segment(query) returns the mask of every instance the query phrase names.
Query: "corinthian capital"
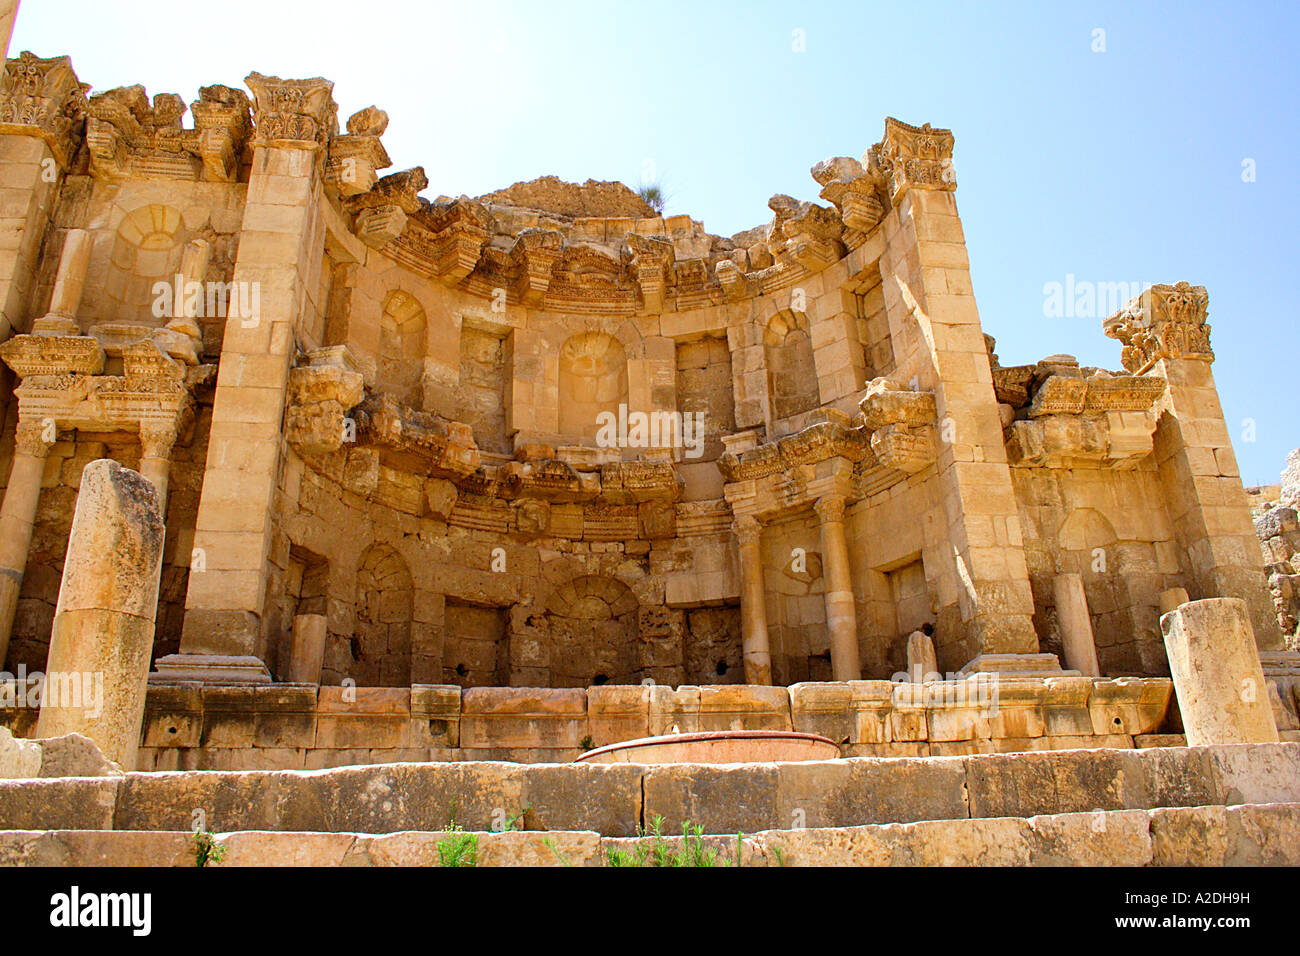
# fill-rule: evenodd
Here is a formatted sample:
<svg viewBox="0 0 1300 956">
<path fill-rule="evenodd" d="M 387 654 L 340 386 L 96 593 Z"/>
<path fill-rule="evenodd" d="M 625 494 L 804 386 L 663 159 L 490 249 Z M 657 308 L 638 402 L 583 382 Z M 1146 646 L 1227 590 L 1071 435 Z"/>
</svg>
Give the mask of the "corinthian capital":
<svg viewBox="0 0 1300 956">
<path fill-rule="evenodd" d="M 44 459 L 56 437 L 56 429 L 53 421 L 48 419 L 40 421 L 19 421 L 16 429 L 15 448 L 17 453 Z"/>
<path fill-rule="evenodd" d="M 79 83 L 68 56 L 44 59 L 25 51 L 17 57 L 6 62 L 0 81 L 0 133 L 35 136 L 46 141 L 60 166 L 66 166 L 82 135 L 87 107 L 86 93 L 90 87 Z"/>
<path fill-rule="evenodd" d="M 1103 328 L 1106 335 L 1123 343 L 1121 361 L 1124 368 L 1134 374 L 1143 374 L 1161 359 L 1192 359 L 1212 362 L 1214 357 L 1210 342 L 1211 325 L 1207 322 L 1208 295 L 1204 286 L 1192 286 L 1185 281 L 1174 285 L 1160 284 L 1149 288 L 1104 322 Z"/>
<path fill-rule="evenodd" d="M 337 131 L 337 105 L 332 98 L 333 83 L 322 78 L 287 80 L 254 72 L 244 79 L 246 84 L 253 92 L 255 100 L 255 132 L 253 143 L 260 146 L 278 146 L 313 150 L 326 147 L 330 139 Z"/>
<path fill-rule="evenodd" d="M 815 502 L 814 509 L 822 523 L 837 523 L 843 521 L 845 512 L 845 497 L 841 495 L 824 495 Z"/>
<path fill-rule="evenodd" d="M 733 522 L 732 529 L 742 547 L 758 544 L 762 529 L 761 523 L 757 518 L 751 515 L 738 515 Z"/>
</svg>

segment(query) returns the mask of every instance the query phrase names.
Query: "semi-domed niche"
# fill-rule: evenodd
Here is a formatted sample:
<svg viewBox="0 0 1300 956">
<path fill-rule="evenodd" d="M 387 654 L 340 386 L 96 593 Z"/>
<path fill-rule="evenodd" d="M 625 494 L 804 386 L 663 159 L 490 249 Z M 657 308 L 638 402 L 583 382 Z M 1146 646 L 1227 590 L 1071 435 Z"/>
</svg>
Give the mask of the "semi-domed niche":
<svg viewBox="0 0 1300 956">
<path fill-rule="evenodd" d="M 160 318 L 154 315 L 155 284 L 161 280 L 172 283 L 181 266 L 184 242 L 190 237 L 184 227 L 181 214 L 175 207 L 161 204 L 150 204 L 136 208 L 124 217 L 114 237 L 109 275 L 103 293 L 106 298 L 106 321 L 141 322 L 152 325 L 163 325 L 170 316 Z"/>
<path fill-rule="evenodd" d="M 546 640 L 549 646 L 550 687 L 584 687 L 592 685 L 638 683 L 642 662 L 637 619 L 639 603 L 626 585 L 612 578 L 590 575 L 576 578 L 560 587 L 547 602 L 545 618 Z"/>
<path fill-rule="evenodd" d="M 819 407 L 818 382 L 807 318 L 803 313 L 785 310 L 774 315 L 767 324 L 764 334 L 765 351 L 769 375 L 769 390 L 772 420 L 781 420 Z"/>
<path fill-rule="evenodd" d="M 628 390 L 627 359 L 622 345 L 613 337 L 604 333 L 589 331 L 569 337 L 561 350 L 559 366 L 559 430 L 564 437 L 593 445 L 600 426 L 599 413 L 610 412 L 617 415 L 619 404 L 627 402 Z"/>
<path fill-rule="evenodd" d="M 360 686 L 409 687 L 411 668 L 411 623 L 413 600 L 412 579 L 404 559 L 391 546 L 376 543 L 364 553 L 358 565 L 354 609 L 354 626 L 351 640 L 330 635 L 323 676 L 335 680 L 351 677 Z"/>
<path fill-rule="evenodd" d="M 421 407 L 424 346 L 426 330 L 426 314 L 419 302 L 410 294 L 396 289 L 385 298 L 381 315 L 376 384 L 380 391 L 416 408 Z"/>
</svg>

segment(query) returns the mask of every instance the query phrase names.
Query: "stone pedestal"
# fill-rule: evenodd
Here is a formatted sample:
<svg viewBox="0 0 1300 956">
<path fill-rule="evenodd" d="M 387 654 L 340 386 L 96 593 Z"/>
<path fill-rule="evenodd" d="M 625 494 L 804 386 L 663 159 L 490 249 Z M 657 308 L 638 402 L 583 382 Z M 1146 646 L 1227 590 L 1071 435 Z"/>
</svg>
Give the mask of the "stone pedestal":
<svg viewBox="0 0 1300 956">
<path fill-rule="evenodd" d="M 760 546 L 761 527 L 757 519 L 749 515 L 736 518 L 733 528 L 738 540 L 741 587 L 742 641 L 746 684 L 772 684 L 772 675 Z"/>
<path fill-rule="evenodd" d="M 327 631 L 327 616 L 319 614 L 299 614 L 294 617 L 291 656 L 285 680 L 296 683 L 319 684 Z"/>
<path fill-rule="evenodd" d="M 41 490 L 41 481 L 47 454 L 54 437 L 52 430 L 36 422 L 19 422 L 17 429 L 15 451 L 8 483 L 0 510 L 0 670 L 4 664 L 17 606 Z"/>
<path fill-rule="evenodd" d="M 1234 598 L 1216 598 L 1190 602 L 1161 617 L 1161 625 L 1188 746 L 1278 742 L 1278 735 L 1245 601 Z"/>
<path fill-rule="evenodd" d="M 164 531 L 154 487 L 140 475 L 106 458 L 89 463 L 82 475 L 50 643 L 45 690 L 37 726 L 38 738 L 80 733 L 95 741 L 106 756 L 126 770 L 134 767 L 142 727 L 148 671 L 153 641 Z"/>
<path fill-rule="evenodd" d="M 824 596 L 830 641 L 833 677 L 837 681 L 857 680 L 861 678 L 857 633 L 856 610 L 844 525 L 845 499 L 839 496 L 827 496 L 819 499 L 814 507 L 820 521 L 820 533 L 826 572 Z"/>
<path fill-rule="evenodd" d="M 1066 666 L 1086 676 L 1100 676 L 1100 671 L 1090 616 L 1081 575 L 1074 573 L 1064 573 L 1056 576 L 1054 580 L 1055 603 Z"/>
</svg>

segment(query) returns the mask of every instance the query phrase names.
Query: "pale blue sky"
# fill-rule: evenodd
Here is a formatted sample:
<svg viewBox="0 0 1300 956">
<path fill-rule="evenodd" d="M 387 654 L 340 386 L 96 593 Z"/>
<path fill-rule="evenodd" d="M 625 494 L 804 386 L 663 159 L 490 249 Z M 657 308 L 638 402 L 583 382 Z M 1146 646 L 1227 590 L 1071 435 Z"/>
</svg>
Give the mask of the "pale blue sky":
<svg viewBox="0 0 1300 956">
<path fill-rule="evenodd" d="M 425 195 L 482 193 L 543 174 L 639 182 L 648 159 L 669 193 L 668 213 L 687 213 L 726 236 L 769 219 L 766 201 L 775 192 L 816 200 L 809 167 L 826 156 L 859 154 L 881 136 L 885 115 L 953 129 L 958 192 L 981 317 L 1005 365 L 1068 351 L 1085 363 L 1118 368 L 1119 345 L 1101 335 L 1099 318 L 1045 318 L 1043 286 L 1050 282 L 1191 282 L 1208 287 L 1217 379 L 1246 484 L 1275 482 L 1288 450 L 1299 445 L 1296 358 L 1297 177 L 1300 4 L 1024 4 L 623 2 L 585 3 L 226 0 L 218 4 L 168 0 L 22 0 L 10 53 L 70 54 L 80 78 L 100 90 L 133 83 L 193 100 L 202 84 L 239 85 L 250 70 L 290 77 L 321 75 L 333 80 L 341 118 L 373 102 L 391 115 L 385 143 L 398 169 L 422 164 L 431 183 Z M 1241 180 L 1245 159 L 1254 160 L 1256 182 Z M 1105 52 L 1093 52 L 1098 30 L 1104 30 Z M 1247 441 L 1243 420 L 1255 421 L 1254 441 Z"/>
</svg>

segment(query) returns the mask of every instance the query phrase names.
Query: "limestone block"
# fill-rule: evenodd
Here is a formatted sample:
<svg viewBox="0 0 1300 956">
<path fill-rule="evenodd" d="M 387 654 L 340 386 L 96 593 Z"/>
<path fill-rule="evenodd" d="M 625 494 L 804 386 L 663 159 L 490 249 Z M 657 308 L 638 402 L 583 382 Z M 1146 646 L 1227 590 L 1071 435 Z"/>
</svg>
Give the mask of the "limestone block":
<svg viewBox="0 0 1300 956">
<path fill-rule="evenodd" d="M 186 685 L 149 685 L 146 701 L 143 738 L 143 746 L 151 748 L 181 748 L 196 747 L 200 746 L 203 714 L 201 685 L 196 684 Z"/>
<path fill-rule="evenodd" d="M 85 867 L 193 867 L 195 863 L 194 835 L 190 832 L 155 832 L 151 833 L 105 830 L 83 830 L 79 831 L 41 831 L 0 833 L 0 866 Z"/>
<path fill-rule="evenodd" d="M 313 748 L 316 744 L 317 712 L 317 688 L 313 685 L 280 685 L 260 686 L 252 689 L 253 729 L 253 744 L 259 748 Z"/>
<path fill-rule="evenodd" d="M 882 745 L 890 743 L 895 739 L 891 736 L 894 686 L 891 682 L 882 680 L 850 681 L 852 725 L 851 743 L 855 745 Z"/>
<path fill-rule="evenodd" d="M 1161 617 L 1161 625 L 1188 745 L 1276 742 L 1278 738 L 1246 603 L 1236 598 L 1212 598 L 1188 603 Z"/>
<path fill-rule="evenodd" d="M 105 830 L 114 828 L 115 802 L 121 777 L 100 777 L 96 778 L 41 778 L 29 780 L 0 780 L 0 830 Z"/>
<path fill-rule="evenodd" d="M 467 689 L 462 693 L 461 748 L 526 747 L 547 749 L 578 748 L 587 732 L 587 695 L 584 689 L 567 689 L 481 687 Z"/>
<path fill-rule="evenodd" d="M 892 841 L 891 866 L 1024 866 L 1031 862 L 1031 831 L 1027 821 L 1015 819 L 974 819 L 960 820 L 925 821 L 883 829 Z"/>
<path fill-rule="evenodd" d="M 47 663 L 47 691 L 36 730 L 39 737 L 51 737 L 80 732 L 94 740 L 110 760 L 131 769 L 141 737 L 147 678 L 153 642 L 164 529 L 155 488 L 146 478 L 106 458 L 85 466 L 72 524 Z M 81 700 L 63 695 L 55 702 L 49 692 L 49 675 L 82 675 Z"/>
<path fill-rule="evenodd" d="M 692 685 L 684 685 L 676 689 L 662 685 L 652 685 L 649 706 L 649 734 L 654 736 L 677 732 L 690 733 L 699 732 L 700 688 Z"/>
<path fill-rule="evenodd" d="M 649 736 L 651 687 L 647 685 L 607 685 L 587 687 L 587 734 L 591 739 L 591 746 L 596 747 Z"/>
<path fill-rule="evenodd" d="M 1123 677 L 1110 680 L 1095 680 L 1088 700 L 1094 734 L 1144 734 L 1156 732 L 1163 725 L 1173 693 L 1173 684 L 1168 678 L 1147 678 Z"/>
<path fill-rule="evenodd" d="M 1300 803 L 1300 744 L 1294 743 L 1251 745 L 1238 744 L 1212 747 L 1188 752 L 1208 754 L 1212 775 L 1222 796 L 1220 802 L 1233 803 Z"/>
<path fill-rule="evenodd" d="M 988 686 L 991 682 L 972 680 L 955 681 L 933 681 L 924 685 L 898 685 L 909 687 L 915 692 L 923 689 L 924 711 L 928 738 L 931 742 L 980 739 L 991 737 L 990 718 L 997 712 L 998 702 L 980 699 L 977 687 L 980 682 Z"/>
<path fill-rule="evenodd" d="M 528 808 L 521 820 L 523 829 L 556 831 L 592 829 L 609 836 L 633 836 L 642 817 L 642 780 L 645 768 L 634 765 L 560 763 L 516 767 L 511 778 L 519 793 L 518 811 L 506 806 L 507 813 L 516 813 Z"/>
<path fill-rule="evenodd" d="M 1197 807 L 1160 808 L 1150 811 L 1150 835 L 1152 847 L 1152 866 L 1223 866 L 1227 851 L 1227 825 L 1226 808 L 1219 806 Z"/>
<path fill-rule="evenodd" d="M 996 695 L 989 712 L 988 719 L 990 736 L 994 738 L 1035 738 L 1043 736 L 1047 731 L 1043 705 L 1047 695 L 1046 679 L 1003 677 L 997 680 Z"/>
<path fill-rule="evenodd" d="M 1091 712 L 1088 705 L 1094 682 L 1092 678 L 1084 676 L 1047 677 L 1044 682 L 1045 694 L 1043 705 L 1044 734 L 1054 736 L 1092 735 L 1094 731 Z"/>
<path fill-rule="evenodd" d="M 486 834 L 480 837 L 477 850 L 477 867 L 510 867 L 558 866 L 591 867 L 604 865 L 601 836 L 594 832 L 562 832 L 544 833 L 516 831 Z"/>
<path fill-rule="evenodd" d="M 889 741 L 920 741 L 929 739 L 924 685 L 900 683 L 893 686 L 891 710 L 889 714 Z"/>
<path fill-rule="evenodd" d="M 208 685 L 201 689 L 202 707 L 202 727 L 200 745 L 206 748 L 249 748 L 253 747 L 256 715 L 252 686 Z"/>
<path fill-rule="evenodd" d="M 680 764 L 654 766 L 645 770 L 643 777 L 644 819 L 649 821 L 662 816 L 664 833 L 681 833 L 684 821 L 702 827 L 706 834 L 753 832 L 767 828 L 783 828 L 790 825 L 790 817 L 782 817 L 779 796 L 781 769 L 792 765 L 759 764 L 706 766 Z"/>
<path fill-rule="evenodd" d="M 1029 818 L 1030 864 L 1037 866 L 1147 866 L 1153 861 L 1153 847 L 1147 810 L 1136 809 L 1124 811 L 1044 815 Z"/>
<path fill-rule="evenodd" d="M 1226 809 L 1226 847 L 1225 864 L 1229 866 L 1300 866 L 1300 840 L 1295 839 L 1300 827 L 1300 805 L 1290 803 L 1271 805 L 1250 805 L 1230 807 Z"/>
<path fill-rule="evenodd" d="M 793 730 L 788 691 L 783 687 L 738 684 L 700 686 L 699 691 L 699 731 L 744 730 Z"/>
<path fill-rule="evenodd" d="M 42 762 L 42 750 L 36 743 L 21 739 L 15 739 L 8 727 L 0 727 L 0 779 L 31 778 L 40 775 Z"/>
<path fill-rule="evenodd" d="M 443 748 L 458 748 L 460 733 L 461 687 L 454 685 L 413 684 L 411 688 L 411 742 L 424 746 Z"/>
<path fill-rule="evenodd" d="M 853 709 L 853 690 L 850 682 L 809 682 L 790 685 L 788 689 L 793 729 L 798 732 L 819 734 L 841 744 L 849 742 L 855 738 L 855 715 Z"/>
<path fill-rule="evenodd" d="M 1004 816 L 1027 817 L 1042 813 L 1085 812 L 1097 809 L 1110 810 L 1141 808 L 1145 805 L 1147 790 L 1138 753 L 1121 751 L 1060 751 L 974 756 L 967 758 L 969 795 L 972 817 Z"/>
<path fill-rule="evenodd" d="M 405 688 L 354 687 L 322 687 L 318 690 L 316 747 L 330 749 L 407 747 L 411 741 L 411 691 Z"/>
<path fill-rule="evenodd" d="M 119 776 L 123 773 L 120 767 L 107 759 L 92 740 L 80 734 L 71 734 L 38 741 L 41 754 L 40 777 L 86 777 Z"/>
</svg>

